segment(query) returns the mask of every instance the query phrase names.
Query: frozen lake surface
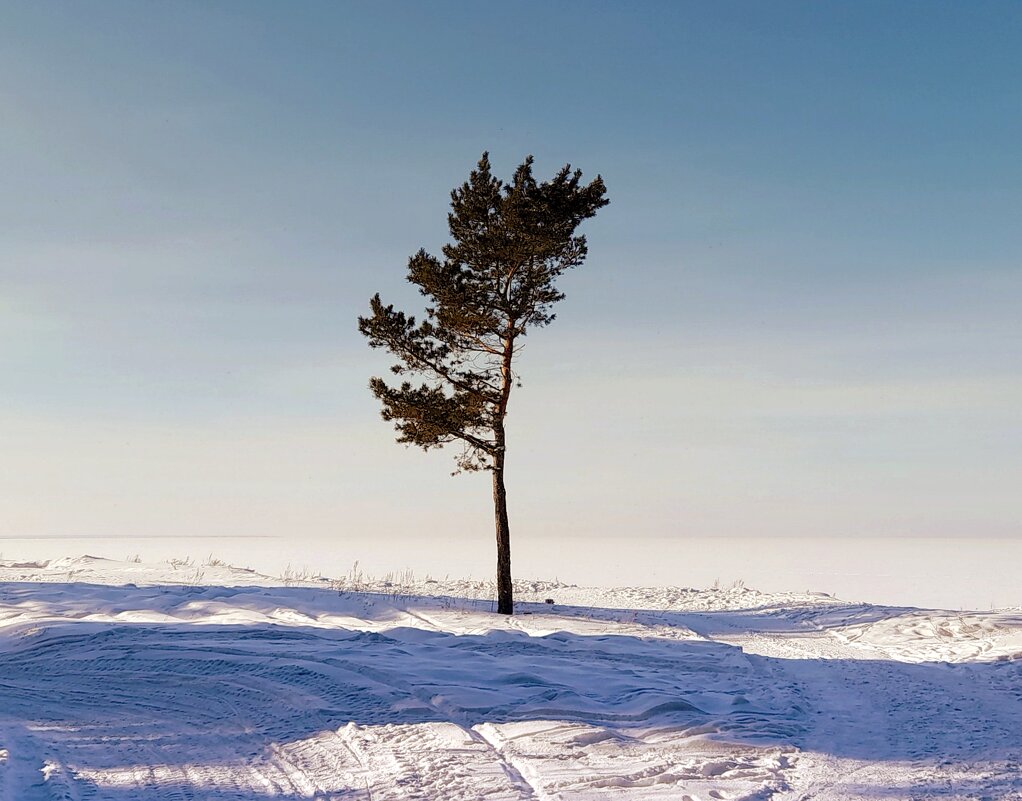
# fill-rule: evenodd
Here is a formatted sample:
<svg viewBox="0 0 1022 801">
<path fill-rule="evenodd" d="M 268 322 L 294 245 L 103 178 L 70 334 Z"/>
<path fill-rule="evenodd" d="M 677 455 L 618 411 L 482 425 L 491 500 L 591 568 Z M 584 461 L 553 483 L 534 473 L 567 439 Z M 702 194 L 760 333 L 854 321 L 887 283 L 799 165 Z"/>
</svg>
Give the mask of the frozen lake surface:
<svg viewBox="0 0 1022 801">
<path fill-rule="evenodd" d="M 703 587 L 740 581 L 759 590 L 825 592 L 850 601 L 956 609 L 987 609 L 1022 605 L 1022 590 L 1017 566 L 1022 563 L 1022 538 L 856 538 L 646 538 L 625 532 L 616 540 L 571 538 L 540 540 L 512 531 L 515 575 L 599 586 L 621 585 Z M 49 559 L 86 554 L 115 559 L 139 557 L 150 562 L 185 558 L 200 564 L 211 556 L 276 577 L 289 569 L 333 576 L 348 574 L 356 560 L 363 571 L 377 577 L 411 568 L 418 576 L 489 579 L 493 572 L 494 548 L 490 530 L 475 536 L 431 534 L 427 531 L 404 537 L 339 534 L 336 538 L 179 536 L 175 537 L 110 537 L 88 536 L 0 538 L 0 554 L 7 559 Z"/>
</svg>

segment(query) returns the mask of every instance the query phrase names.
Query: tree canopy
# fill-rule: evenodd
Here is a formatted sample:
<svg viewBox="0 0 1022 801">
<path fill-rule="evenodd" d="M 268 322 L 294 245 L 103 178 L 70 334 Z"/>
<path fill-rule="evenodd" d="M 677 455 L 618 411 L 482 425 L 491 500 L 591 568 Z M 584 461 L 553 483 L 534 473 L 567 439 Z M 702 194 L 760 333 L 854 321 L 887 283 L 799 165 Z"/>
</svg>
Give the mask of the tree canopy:
<svg viewBox="0 0 1022 801">
<path fill-rule="evenodd" d="M 503 481 L 506 447 L 504 425 L 511 390 L 517 379 L 512 364 L 529 329 L 546 326 L 556 318 L 551 307 L 565 297 L 555 283 L 564 272 L 582 264 L 588 252 L 586 237 L 575 232 L 579 225 L 608 203 L 602 177 L 583 185 L 581 172 L 566 165 L 548 181 L 538 182 L 533 175 L 533 157 L 527 157 L 507 184 L 492 174 L 489 156 L 485 152 L 466 182 L 452 191 L 448 224 L 451 241 L 442 247 L 442 259 L 421 249 L 409 259 L 407 278 L 428 301 L 421 321 L 383 303 L 378 293 L 370 301 L 371 316 L 359 318 L 359 329 L 373 348 L 384 348 L 399 359 L 390 369 L 395 375 L 415 377 L 394 387 L 378 376 L 371 379 L 369 387 L 382 404 L 382 418 L 394 422 L 398 441 L 428 450 L 458 441 L 464 446 L 457 460 L 459 470 L 493 470 L 499 552 L 501 547 L 501 505 L 506 536 L 506 505 Z M 506 612 L 510 601 L 510 569 L 508 556 Z M 502 578 L 498 568 L 498 594 Z"/>
</svg>

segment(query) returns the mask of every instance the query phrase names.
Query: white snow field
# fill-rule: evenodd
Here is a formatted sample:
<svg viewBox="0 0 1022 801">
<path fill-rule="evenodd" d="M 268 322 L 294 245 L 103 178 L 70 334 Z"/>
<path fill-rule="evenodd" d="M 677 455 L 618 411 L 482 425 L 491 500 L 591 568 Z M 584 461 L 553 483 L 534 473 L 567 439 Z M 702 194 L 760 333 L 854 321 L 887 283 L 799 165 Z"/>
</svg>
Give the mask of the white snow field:
<svg viewBox="0 0 1022 801">
<path fill-rule="evenodd" d="M 542 582 L 517 584 L 522 613 L 510 619 L 493 614 L 485 583 L 363 579 L 283 581 L 222 565 L 146 564 L 82 557 L 35 563 L 0 562 L 0 801 L 203 801 L 450 799 L 699 799 L 1022 799 L 1022 611 L 956 612 L 848 604 L 822 594 L 766 594 L 747 589 L 590 589 Z"/>
</svg>

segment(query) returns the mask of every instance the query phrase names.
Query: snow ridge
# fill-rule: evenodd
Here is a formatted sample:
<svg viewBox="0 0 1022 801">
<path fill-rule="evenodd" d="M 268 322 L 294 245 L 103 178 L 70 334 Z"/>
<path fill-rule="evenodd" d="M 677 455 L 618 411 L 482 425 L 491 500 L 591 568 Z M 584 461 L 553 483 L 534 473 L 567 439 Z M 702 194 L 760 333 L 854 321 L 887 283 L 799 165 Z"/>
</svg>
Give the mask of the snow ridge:
<svg viewBox="0 0 1022 801">
<path fill-rule="evenodd" d="M 223 565 L 195 569 L 78 557 L 45 563 L 0 564 L 0 801 L 258 801 L 263 798 L 380 801 L 384 799 L 690 799 L 1021 798 L 1022 618 L 1018 612 L 962 613 L 856 605 L 813 594 L 765 594 L 739 587 L 724 590 L 579 588 L 546 581 L 520 584 L 521 614 L 509 619 L 492 614 L 485 583 L 461 582 L 283 582 Z"/>
</svg>

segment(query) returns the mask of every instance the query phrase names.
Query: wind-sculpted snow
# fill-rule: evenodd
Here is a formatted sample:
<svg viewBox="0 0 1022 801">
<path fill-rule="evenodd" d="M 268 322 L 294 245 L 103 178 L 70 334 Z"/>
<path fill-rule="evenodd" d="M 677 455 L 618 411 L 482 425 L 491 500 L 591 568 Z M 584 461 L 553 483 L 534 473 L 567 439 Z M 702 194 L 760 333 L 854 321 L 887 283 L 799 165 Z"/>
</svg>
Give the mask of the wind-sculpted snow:
<svg viewBox="0 0 1022 801">
<path fill-rule="evenodd" d="M 210 568 L 211 585 L 182 584 L 176 568 L 82 559 L 50 564 L 0 564 L 0 576 L 19 580 L 0 585 L 0 801 L 150 801 L 300 799 L 696 799 L 1021 798 L 1019 723 L 1022 707 L 1015 613 L 957 614 L 851 605 L 820 596 L 768 596 L 748 590 L 588 590 L 549 584 L 533 585 L 536 596 L 556 594 L 556 605 L 528 604 L 511 620 L 490 613 L 490 604 L 456 582 L 354 592 L 342 584 L 283 587 L 245 570 Z M 637 608 L 614 608 L 630 598 Z"/>
</svg>

